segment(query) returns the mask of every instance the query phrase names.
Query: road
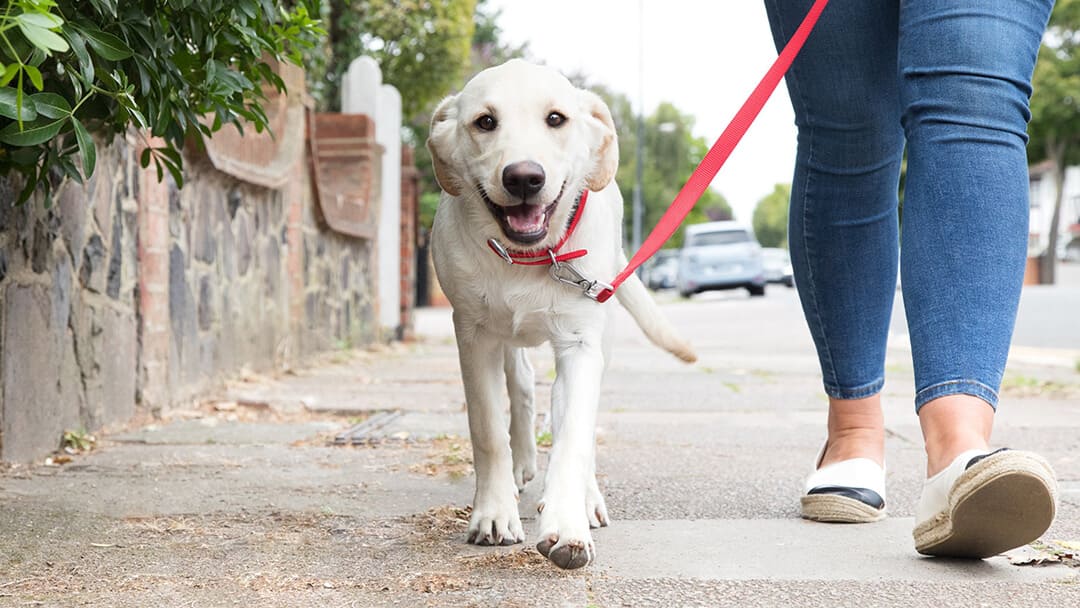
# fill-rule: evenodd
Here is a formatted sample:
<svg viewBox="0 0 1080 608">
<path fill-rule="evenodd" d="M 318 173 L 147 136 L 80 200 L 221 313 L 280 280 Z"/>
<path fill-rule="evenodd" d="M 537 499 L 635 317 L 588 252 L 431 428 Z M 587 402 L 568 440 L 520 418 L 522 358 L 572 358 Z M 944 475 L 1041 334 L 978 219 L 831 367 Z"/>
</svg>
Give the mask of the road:
<svg viewBox="0 0 1080 608">
<path fill-rule="evenodd" d="M 972 562 L 920 558 L 914 551 L 910 531 L 924 466 L 917 420 L 913 413 L 910 356 L 901 342 L 890 347 L 885 399 L 890 517 L 877 525 L 841 526 L 805 522 L 797 517 L 801 483 L 824 436 L 825 406 L 813 350 L 793 290 L 777 287 L 760 299 L 737 293 L 704 294 L 689 301 L 661 294 L 666 315 L 695 343 L 701 361 L 689 367 L 649 345 L 623 311 L 603 392 L 598 432 L 598 472 L 613 524 L 595 532 L 598 560 L 580 571 L 559 572 L 528 544 L 502 548 L 467 546 L 463 527 L 474 488 L 463 396 L 447 309 L 420 310 L 418 344 L 328 355 L 310 367 L 275 376 L 250 375 L 229 384 L 214 399 L 170 414 L 165 420 L 103 435 L 94 450 L 60 466 L 20 467 L 0 472 L 0 604 L 56 606 L 803 606 L 979 606 L 1080 605 L 1080 570 L 1063 564 L 1015 565 L 1005 556 Z M 1022 357 L 1010 363 L 995 438 L 996 444 L 1037 449 L 1053 463 L 1063 484 L 1058 518 L 1045 541 L 1080 541 L 1080 374 L 1071 368 Z M 535 351 L 540 411 L 544 412 L 553 374 L 547 351 Z M 527 534 L 533 534 L 540 480 L 527 486 L 520 507 Z M 332 437 L 359 423 L 358 446 L 335 446 Z"/>
</svg>

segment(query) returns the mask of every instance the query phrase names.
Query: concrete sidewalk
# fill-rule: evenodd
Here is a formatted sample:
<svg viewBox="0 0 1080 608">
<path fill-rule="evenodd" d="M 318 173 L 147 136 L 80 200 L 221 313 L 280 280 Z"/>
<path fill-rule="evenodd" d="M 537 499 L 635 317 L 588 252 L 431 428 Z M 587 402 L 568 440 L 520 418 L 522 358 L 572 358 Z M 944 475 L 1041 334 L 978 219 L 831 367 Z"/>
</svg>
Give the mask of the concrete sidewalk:
<svg viewBox="0 0 1080 608">
<path fill-rule="evenodd" d="M 0 605 L 23 606 L 763 606 L 1080 606 L 1080 561 L 1060 555 L 1080 548 L 1080 375 L 1075 368 L 1013 359 L 1007 375 L 994 443 L 1038 450 L 1056 466 L 1062 489 L 1058 520 L 1043 539 L 1060 550 L 1026 552 L 1043 565 L 1020 565 L 1022 554 L 973 562 L 921 558 L 912 550 L 911 519 L 924 468 L 908 351 L 891 348 L 885 393 L 890 518 L 878 524 L 847 526 L 816 524 L 798 519 L 798 495 L 824 433 L 825 405 L 813 351 L 793 291 L 771 287 L 766 298 L 710 293 L 685 303 L 664 295 L 666 313 L 692 339 L 702 359 L 689 367 L 650 346 L 623 312 L 613 362 L 605 379 L 599 423 L 598 470 L 613 524 L 594 533 L 599 557 L 592 566 L 573 572 L 559 571 L 532 549 L 535 507 L 542 481 L 531 482 L 519 506 L 531 542 L 508 548 L 477 548 L 464 543 L 473 479 L 463 397 L 448 310 L 421 310 L 418 343 L 371 352 L 343 352 L 328 356 L 310 368 L 274 377 L 252 375 L 224 387 L 219 396 L 151 425 L 100 436 L 94 449 L 60 465 L 13 468 L 0 473 Z M 552 377 L 547 349 L 535 352 L 542 421 Z"/>
</svg>

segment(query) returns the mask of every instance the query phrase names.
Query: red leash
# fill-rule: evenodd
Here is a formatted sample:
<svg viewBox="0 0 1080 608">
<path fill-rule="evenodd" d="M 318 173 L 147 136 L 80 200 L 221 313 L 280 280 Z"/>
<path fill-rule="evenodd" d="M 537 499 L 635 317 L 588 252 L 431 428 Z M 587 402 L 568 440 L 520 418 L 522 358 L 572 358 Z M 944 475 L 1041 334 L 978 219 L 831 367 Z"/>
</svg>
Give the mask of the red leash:
<svg viewBox="0 0 1080 608">
<path fill-rule="evenodd" d="M 666 212 L 627 265 L 610 284 L 594 296 L 599 303 L 608 300 L 617 288 L 646 261 L 657 252 L 676 230 L 696 203 L 757 116 L 801 49 L 829 0 L 816 0 L 802 23 L 779 55 L 774 63 L 684 185 Z"/>
</svg>

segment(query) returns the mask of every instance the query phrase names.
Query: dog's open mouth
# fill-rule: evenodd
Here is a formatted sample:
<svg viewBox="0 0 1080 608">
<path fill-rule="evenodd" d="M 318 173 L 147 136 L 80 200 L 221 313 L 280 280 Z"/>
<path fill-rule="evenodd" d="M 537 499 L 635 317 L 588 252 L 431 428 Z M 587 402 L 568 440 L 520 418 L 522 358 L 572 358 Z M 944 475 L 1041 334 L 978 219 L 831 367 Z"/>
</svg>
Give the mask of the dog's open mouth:
<svg viewBox="0 0 1080 608">
<path fill-rule="evenodd" d="M 492 214 L 497 219 L 504 234 L 513 241 L 526 245 L 538 242 L 545 238 L 548 232 L 550 220 L 561 198 L 563 191 L 561 190 L 553 202 L 547 205 L 526 203 L 510 206 L 504 206 L 496 204 L 489 198 L 484 190 L 479 188 L 484 200 Z"/>
</svg>

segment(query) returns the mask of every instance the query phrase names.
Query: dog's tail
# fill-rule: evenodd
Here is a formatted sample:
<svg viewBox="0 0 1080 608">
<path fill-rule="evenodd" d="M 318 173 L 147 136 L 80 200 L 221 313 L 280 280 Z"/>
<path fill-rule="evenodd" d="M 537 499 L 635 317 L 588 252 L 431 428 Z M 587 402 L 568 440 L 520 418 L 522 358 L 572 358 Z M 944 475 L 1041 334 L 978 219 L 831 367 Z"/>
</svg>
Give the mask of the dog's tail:
<svg viewBox="0 0 1080 608">
<path fill-rule="evenodd" d="M 688 342 L 681 337 L 660 310 L 656 303 L 640 279 L 636 274 L 631 274 L 620 286 L 615 293 L 620 304 L 626 308 L 648 339 L 658 346 L 670 352 L 686 363 L 694 363 L 698 357 Z"/>
</svg>

